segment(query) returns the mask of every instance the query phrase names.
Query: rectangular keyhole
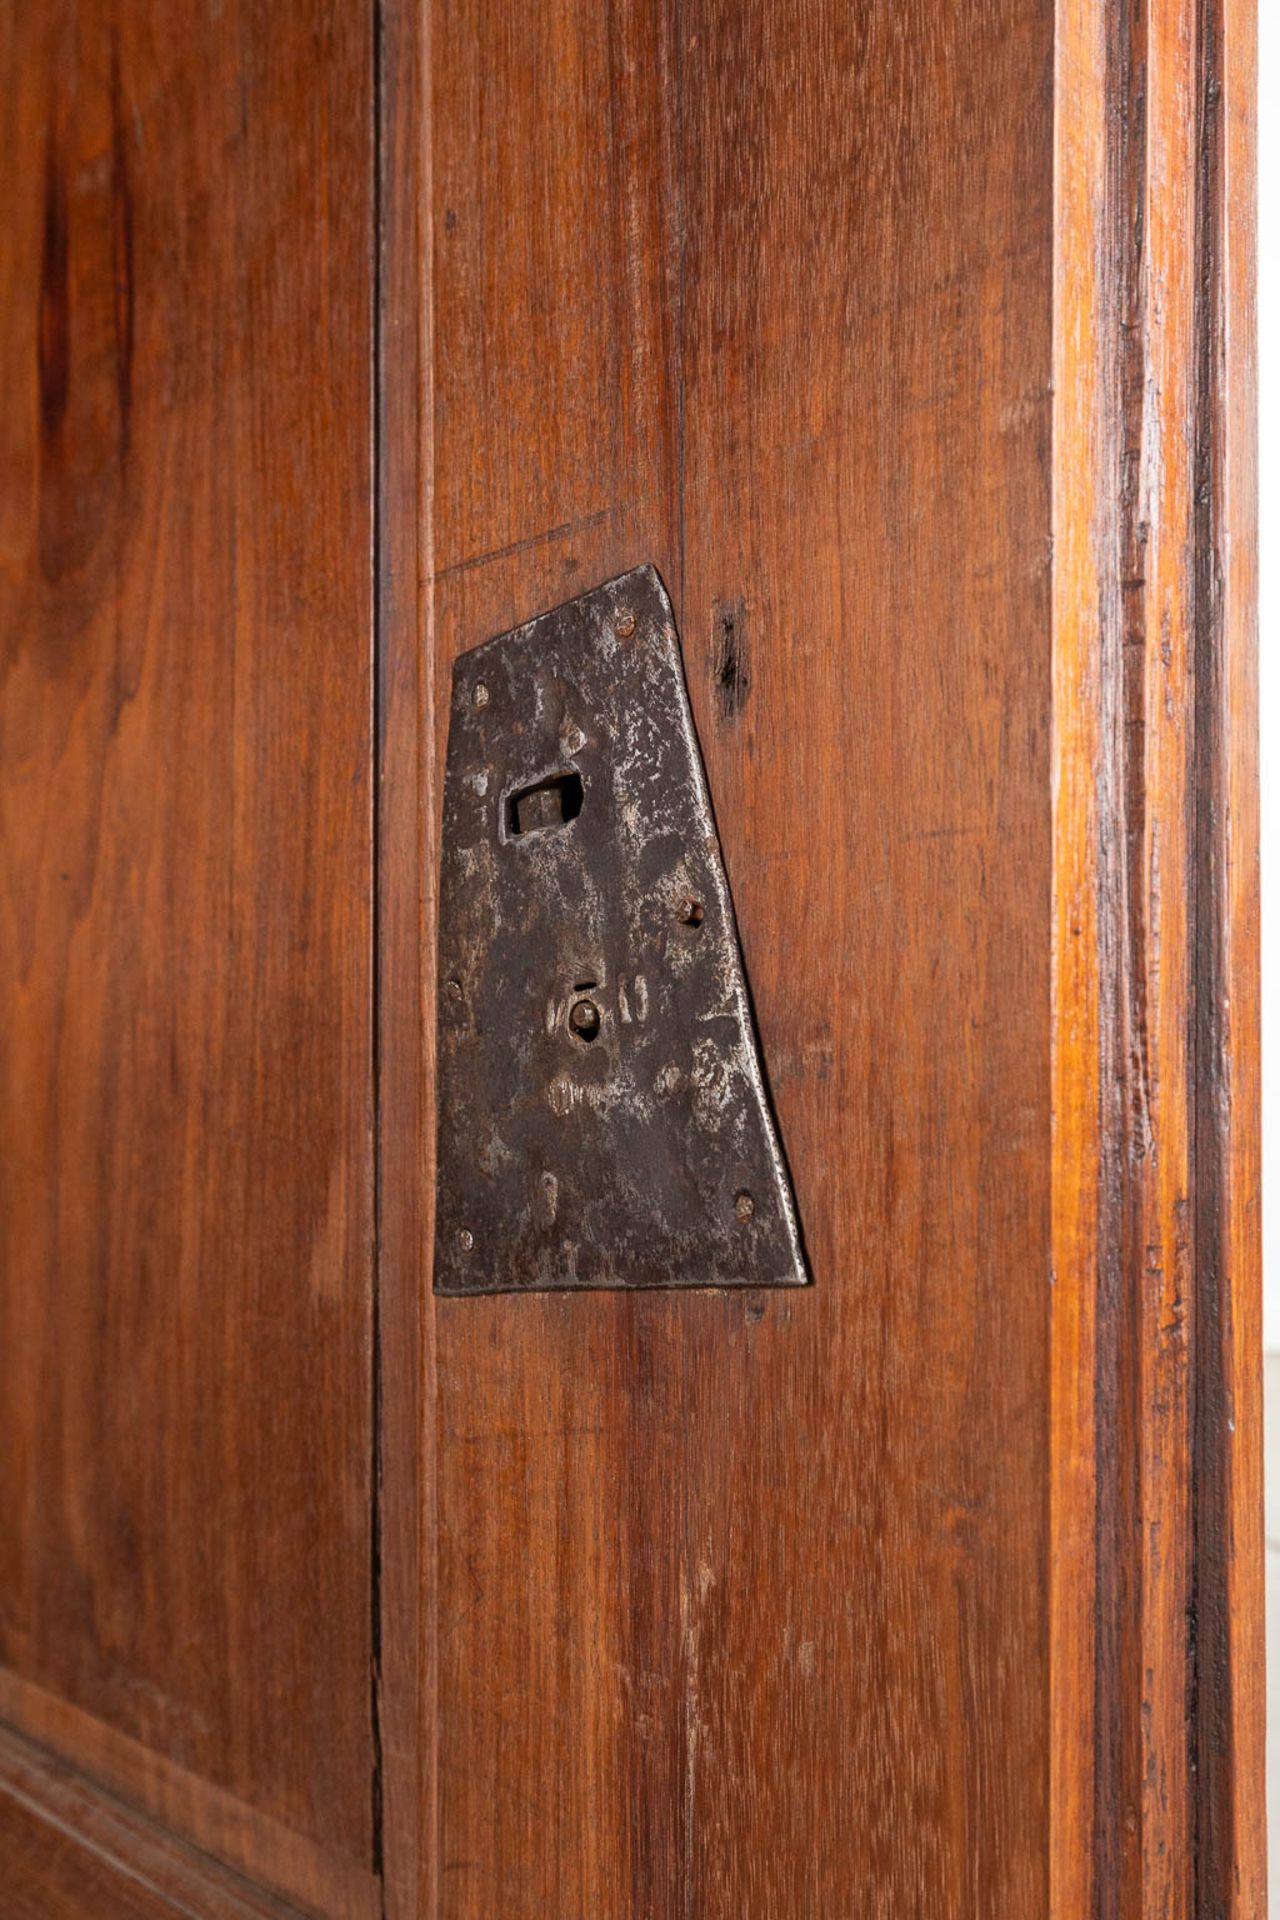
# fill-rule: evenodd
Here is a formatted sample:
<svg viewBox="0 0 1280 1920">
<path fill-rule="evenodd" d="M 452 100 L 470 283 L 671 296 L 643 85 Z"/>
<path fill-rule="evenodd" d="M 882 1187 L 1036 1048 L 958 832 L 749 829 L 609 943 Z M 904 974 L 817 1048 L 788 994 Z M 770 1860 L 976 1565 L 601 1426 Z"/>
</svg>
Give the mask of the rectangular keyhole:
<svg viewBox="0 0 1280 1920">
<path fill-rule="evenodd" d="M 507 831 L 512 836 L 561 827 L 579 815 L 583 803 L 583 783 L 577 772 L 571 770 L 552 775 L 510 794 L 507 801 Z"/>
</svg>

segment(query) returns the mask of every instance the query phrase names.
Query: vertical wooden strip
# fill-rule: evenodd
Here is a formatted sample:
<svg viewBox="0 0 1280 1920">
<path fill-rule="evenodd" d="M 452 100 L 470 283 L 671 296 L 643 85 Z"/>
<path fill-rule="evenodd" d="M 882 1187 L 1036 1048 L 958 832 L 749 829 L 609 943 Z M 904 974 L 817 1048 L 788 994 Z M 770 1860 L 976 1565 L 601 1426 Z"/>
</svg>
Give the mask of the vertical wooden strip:
<svg viewBox="0 0 1280 1920">
<path fill-rule="evenodd" d="M 1196 543 L 1197 569 L 1197 1024 L 1196 1149 L 1201 1192 L 1197 1223 L 1199 1341 L 1194 1466 L 1196 1480 L 1197 1766 L 1196 1912 L 1229 1920 L 1248 1920 L 1264 1911 L 1266 1867 L 1261 1347 L 1259 997 L 1255 212 L 1256 178 L 1256 12 L 1241 0 L 1201 0 L 1197 120 L 1198 149 Z"/>
<path fill-rule="evenodd" d="M 1250 1669 L 1261 1628 L 1258 1353 L 1255 645 L 1253 636 L 1252 27 L 1208 0 L 1137 0 L 1117 10 L 1088 2 L 1059 7 L 1055 431 L 1055 983 L 1055 1383 L 1055 1777 L 1054 1887 L 1065 1911 L 1147 1920 L 1257 1911 L 1261 1895 L 1261 1703 Z M 1077 1580 L 1094 1601 L 1092 1711 L 1078 1623 Z M 1087 1856 L 1089 1770 L 1093 1805 L 1091 1886 L 1075 1863 Z M 1090 1345 L 1076 1336 L 1092 1320 L 1093 1419 L 1086 1403 Z M 1091 1490 L 1080 1443 L 1091 1431 L 1097 1478 Z M 1093 1724 L 1091 1769 L 1082 1735 Z M 1224 106 L 1224 71 L 1237 90 Z"/>
<path fill-rule="evenodd" d="M 441 1910 L 456 1920 L 571 1912 L 734 1919 L 746 1913 L 1039 1912 L 1046 1906 L 1049 1254 L 1051 17 L 1046 7 L 762 5 L 502 7 L 471 0 L 435 11 L 435 660 L 442 676 L 455 652 L 641 558 L 656 561 L 672 589 L 765 1048 L 814 1258 L 814 1288 L 790 1301 L 714 1295 L 449 1301 L 440 1304 Z"/>
<path fill-rule="evenodd" d="M 430 9 L 395 0 L 378 11 L 379 222 L 376 297 L 377 355 L 376 517 L 378 837 L 377 841 L 378 1413 L 379 1610 L 380 1852 L 386 1920 L 414 1920 L 437 1912 L 434 1491 L 435 1451 L 434 1319 L 428 1264 L 434 1148 L 431 988 L 436 867 L 431 756 L 434 686 L 430 655 L 431 449 L 431 155 L 429 133 Z"/>
<path fill-rule="evenodd" d="M 685 1472 L 678 1321 L 666 1296 L 555 1296 L 438 1302 L 440 1811 L 439 1912 L 453 1920 L 662 1911 L 683 1881 L 681 1510 Z M 667 10 L 626 0 L 512 9 L 498 0 L 436 6 L 432 26 L 432 656 L 438 718 L 432 744 L 440 767 L 453 654 L 644 559 L 656 562 L 673 591 L 678 579 L 677 426 L 672 353 L 678 307 L 673 136 L 678 100 Z"/>
<path fill-rule="evenodd" d="M 1104 23 L 1090 0 L 1059 0 L 1055 42 L 1055 225 L 1053 379 L 1053 919 L 1052 1318 L 1049 1613 L 1051 1707 L 1049 1909 L 1057 1920 L 1092 1920 L 1095 1831 L 1097 1508 L 1095 1395 L 1102 1146 L 1100 916 L 1098 880 L 1102 577 L 1095 528 L 1103 512 L 1102 476 L 1096 458 L 1102 373 L 1097 316 L 1106 296 L 1094 230 L 1094 200 L 1105 166 L 1107 123 Z"/>
<path fill-rule="evenodd" d="M 1134 1312 L 1134 1439 L 1138 1454 L 1137 1528 L 1132 1544 L 1138 1589 L 1140 1668 L 1130 1676 L 1131 1713 L 1140 1713 L 1141 1867 L 1145 1913 L 1189 1920 L 1195 1895 L 1188 1869 L 1196 1840 L 1187 1706 L 1196 1655 L 1188 1640 L 1194 1593 L 1191 1431 L 1196 1335 L 1195 1216 L 1201 1198 L 1194 1143 L 1191 943 L 1195 936 L 1193 756 L 1195 752 L 1195 570 L 1192 528 L 1196 415 L 1196 18 L 1190 5 L 1158 4 L 1135 10 L 1125 82 L 1124 153 L 1116 237 L 1126 301 L 1121 342 L 1120 546 L 1122 730 L 1115 743 L 1124 804 L 1123 1168 L 1129 1185 L 1122 1256 Z"/>
</svg>

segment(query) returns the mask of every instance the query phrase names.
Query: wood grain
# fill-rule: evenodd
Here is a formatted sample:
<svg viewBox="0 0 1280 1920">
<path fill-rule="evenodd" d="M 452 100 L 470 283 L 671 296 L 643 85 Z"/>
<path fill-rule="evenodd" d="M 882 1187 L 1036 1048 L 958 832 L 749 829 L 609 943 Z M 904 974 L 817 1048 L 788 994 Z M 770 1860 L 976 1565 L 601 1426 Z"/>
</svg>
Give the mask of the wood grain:
<svg viewBox="0 0 1280 1920">
<path fill-rule="evenodd" d="M 370 1920 L 379 1905 L 378 1886 L 365 1861 L 344 1861 L 321 1842 L 286 1825 L 234 1794 L 177 1764 L 153 1746 L 144 1745 L 60 1698 L 0 1669 L 0 1738 L 10 1737 L 6 1729 L 21 1726 L 53 1764 L 60 1759 L 75 1766 L 95 1789 L 101 1788 L 128 1806 L 144 1809 L 149 1820 L 188 1843 L 195 1835 L 202 1850 L 259 1885 L 285 1891 L 308 1905 L 353 1920 Z"/>
<path fill-rule="evenodd" d="M 1106 406 L 1094 207 L 1108 166 L 1105 33 L 1102 9 L 1083 4 L 1062 11 L 1055 50 L 1056 235 L 1053 532 L 1054 873 L 1052 980 L 1052 1344 L 1050 1426 L 1050 1747 L 1049 1912 L 1058 1920 L 1094 1920 L 1098 1758 L 1098 1457 L 1099 1256 L 1103 1202 L 1102 916 L 1099 884 L 1101 680 L 1099 625 L 1103 557 L 1093 539 L 1101 480 L 1092 451 Z"/>
<path fill-rule="evenodd" d="M 813 1259 L 806 1296 L 439 1301 L 440 1913 L 447 1916 L 1015 1913 L 1046 1911 L 1050 1029 L 1050 489 L 1052 14 L 1044 7 L 489 7 L 477 1 L 433 16 L 434 602 L 437 675 L 457 650 L 637 561 L 655 560 L 673 594 L 769 1068 Z M 737 656 L 726 683 L 726 616 Z"/>
<path fill-rule="evenodd" d="M 267 1823 L 316 1864 L 288 1893 L 324 1913 L 372 1898 L 371 1571 L 371 452 L 373 163 L 372 18 L 367 6 L 93 2 L 2 10 L 0 68 L 6 208 L 0 227 L 0 472 L 0 1660 L 13 1678 L 9 1704 L 47 1697 L 105 1731 L 80 1757 L 91 1769 L 122 1750 L 156 1756 L 128 1781 L 141 1804 L 164 1803 L 174 1774 L 208 1786 L 185 1800 L 184 1830 L 235 1857 Z M 222 1810 L 244 1807 L 240 1842 Z"/>
<path fill-rule="evenodd" d="M 8 1798 L 0 1799 L 0 1858 L 4 1865 L 5 1920 L 82 1920 L 89 1914 L 97 1920 L 172 1920 L 180 1911 L 163 1895 L 134 1878 L 118 1864 L 52 1832 L 29 1807 Z"/>
<path fill-rule="evenodd" d="M 673 593 L 763 1036 L 815 1267 L 813 1296 L 741 1309 L 723 1299 L 438 1304 L 441 1912 L 835 1913 L 1259 1914 L 1262 1909 L 1257 1181 L 1251 24 L 1230 0 L 848 11 L 800 1 L 781 7 L 434 12 L 434 605 L 436 662 L 640 559 L 656 559 Z"/>
<path fill-rule="evenodd" d="M 209 1920 L 288 1920 L 294 1910 L 170 1835 L 166 1830 L 86 1780 L 80 1773 L 6 1729 L 0 1729 L 0 1908 L 8 1920 L 28 1915 L 114 1920 L 117 1912 L 136 1920 L 157 1911 Z"/>
<path fill-rule="evenodd" d="M 1202 763 L 1210 782 L 1201 835 L 1201 863 L 1209 869 L 1213 953 L 1204 984 L 1213 1011 L 1199 1068 L 1211 1118 L 1217 1203 L 1207 1225 L 1208 1365 L 1197 1438 L 1197 1474 L 1210 1493 L 1203 1503 L 1201 1578 L 1210 1627 L 1205 1667 L 1212 1680 L 1198 1691 L 1198 1751 L 1207 1756 L 1200 1820 L 1200 1902 L 1236 1920 L 1266 1912 L 1267 1869 L 1261 1210 L 1262 1206 L 1258 595 L 1257 16 L 1245 0 L 1222 0 L 1211 13 L 1201 90 L 1202 248 L 1210 297 L 1201 305 L 1201 388 L 1209 419 L 1209 514 L 1202 534 L 1213 586 L 1202 640 L 1214 664 L 1201 731 L 1212 744 Z"/>
<path fill-rule="evenodd" d="M 791 1920 L 810 1915 L 1262 1920 L 1264 1893 L 1257 959 L 1254 26 L 1246 0 L 732 0 L 434 0 L 430 6 L 59 0 L 0 12 L 0 147 L 14 185 L 0 240 L 0 1088 L 0 1722 L 0 1773 L 0 1912 L 129 1920 L 284 1912 L 413 1920 Z M 456 652 L 643 560 L 658 564 L 672 599 L 815 1285 L 803 1294 L 558 1295 L 435 1301 L 430 1292 L 434 915 L 447 676 Z"/>
<path fill-rule="evenodd" d="M 1254 601 L 1252 17 L 1216 0 L 1138 0 L 1117 9 L 1083 3 L 1060 12 L 1054 449 L 1055 657 L 1055 987 L 1053 1572 L 1054 1772 L 1053 1913 L 1068 1916 L 1258 1916 L 1264 1911 L 1258 1193 L 1256 729 Z"/>
<path fill-rule="evenodd" d="M 425 1013 L 435 896 L 432 790 L 425 777 L 434 690 L 427 645 L 430 470 L 429 398 L 431 240 L 427 95 L 430 61 L 429 10 L 408 4 L 383 7 L 379 22 L 379 199 L 377 439 L 377 899 L 376 1062 L 378 1241 L 377 1333 L 379 1434 L 377 1506 L 380 1859 L 386 1920 L 417 1920 L 437 1913 L 435 1664 L 434 1353 L 429 1270 L 434 1134 L 429 1120 L 434 1020 Z"/>
</svg>

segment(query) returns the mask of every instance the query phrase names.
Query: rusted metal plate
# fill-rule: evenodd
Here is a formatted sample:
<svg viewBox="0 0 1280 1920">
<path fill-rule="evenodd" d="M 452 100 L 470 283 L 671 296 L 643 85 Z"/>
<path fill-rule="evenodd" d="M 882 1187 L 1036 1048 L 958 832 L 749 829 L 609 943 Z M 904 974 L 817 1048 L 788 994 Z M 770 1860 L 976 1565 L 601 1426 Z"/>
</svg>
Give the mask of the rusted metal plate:
<svg viewBox="0 0 1280 1920">
<path fill-rule="evenodd" d="M 437 1291 L 453 1294 L 565 1288 L 797 1286 L 806 1279 L 791 1191 L 764 1085 L 731 904 L 686 692 L 672 611 L 656 571 L 644 566 L 462 656 L 455 664 L 445 790 L 439 949 Z"/>
</svg>

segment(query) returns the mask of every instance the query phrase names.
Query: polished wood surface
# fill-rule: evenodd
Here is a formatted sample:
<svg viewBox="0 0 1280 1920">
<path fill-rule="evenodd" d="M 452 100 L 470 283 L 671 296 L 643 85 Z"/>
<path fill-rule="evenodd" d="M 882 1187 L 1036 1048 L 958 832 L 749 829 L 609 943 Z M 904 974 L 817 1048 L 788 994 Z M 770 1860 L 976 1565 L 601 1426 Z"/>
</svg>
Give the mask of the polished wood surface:
<svg viewBox="0 0 1280 1920">
<path fill-rule="evenodd" d="M 93 3 L 0 10 L 0 123 L 7 191 L 0 227 L 0 673 L 0 1691 L 5 1715 L 159 1817 L 318 1912 L 368 1913 L 376 1899 L 372 1723 L 371 501 L 373 38 L 370 8 L 327 5 Z"/>
<path fill-rule="evenodd" d="M 1254 17 L 1235 0 L 1178 0 L 1113 7 L 1080 0 L 1060 12 L 1054 417 L 1055 903 L 1053 1551 L 1051 1617 L 1054 1683 L 1052 1908 L 1062 1920 L 1173 1920 L 1211 1914 L 1251 1920 L 1265 1912 L 1260 1351 L 1255 402 L 1253 214 Z"/>
<path fill-rule="evenodd" d="M 32 1810 L 13 1798 L 0 1799 L 0 1860 L 3 1864 L 6 1920 L 83 1920 L 90 1914 L 97 1920 L 173 1920 L 175 1909 L 165 1897 L 138 1882 L 117 1863 L 76 1845 L 66 1846 Z"/>
<path fill-rule="evenodd" d="M 0 1911 L 10 1920 L 131 1920 L 198 1915 L 204 1920 L 287 1920 L 294 1909 L 176 1837 L 147 1816 L 95 1785 L 81 1770 L 4 1728 L 0 1728 Z"/>
<path fill-rule="evenodd" d="M 1052 9 L 1022 5 L 505 7 L 449 1 L 433 16 L 434 633 L 440 685 L 454 652 L 643 559 L 657 563 L 673 598 L 771 1080 L 806 1231 L 814 1284 L 803 1294 L 437 1300 L 441 1916 L 743 1915 L 1045 1913 L 1047 1876 L 1051 701 Z"/>
<path fill-rule="evenodd" d="M 771 1073 L 815 1265 L 812 1296 L 743 1308 L 724 1298 L 437 1304 L 441 1912 L 826 1913 L 1261 1914 L 1263 1905 L 1253 488 L 1252 20 L 1218 0 L 850 11 L 801 1 L 789 7 L 528 10 L 517 27 L 484 6 L 436 8 L 432 31 L 435 404 L 430 515 L 439 675 L 454 652 L 641 558 L 656 559 L 674 596 Z"/>
<path fill-rule="evenodd" d="M 379 510 L 377 740 L 378 809 L 376 1038 L 379 1450 L 377 1491 L 378 1647 L 382 1893 L 387 1920 L 416 1920 L 437 1912 L 435 1649 L 434 1319 L 430 1312 L 430 1202 L 434 1190 L 432 1106 L 434 1022 L 425 1010 L 433 953 L 436 848 L 432 790 L 423 776 L 434 688 L 427 645 L 430 496 L 429 367 L 431 354 L 429 149 L 426 137 L 429 48 L 425 10 L 401 4 L 383 8 L 379 22 L 379 180 L 377 493 Z"/>
<path fill-rule="evenodd" d="M 13 185 L 0 237 L 0 1054 L 0 1920 L 387 1916 L 387 1920 L 1263 1919 L 1252 23 L 1247 0 L 662 0 L 439 0 L 339 7 L 330 0 L 58 0 L 0 8 L 0 144 Z M 807 1238 L 810 1290 L 434 1298 L 431 1292 L 435 913 L 448 672 L 457 652 L 644 560 L 672 594 L 768 1069 Z"/>
</svg>

